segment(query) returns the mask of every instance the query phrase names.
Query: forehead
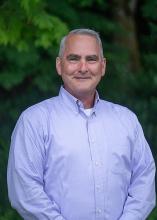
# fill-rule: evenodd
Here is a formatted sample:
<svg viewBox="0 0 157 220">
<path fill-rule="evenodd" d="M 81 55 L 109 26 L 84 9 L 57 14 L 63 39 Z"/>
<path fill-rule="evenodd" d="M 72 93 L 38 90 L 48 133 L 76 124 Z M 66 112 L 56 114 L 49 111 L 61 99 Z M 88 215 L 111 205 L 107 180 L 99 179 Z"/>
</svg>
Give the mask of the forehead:
<svg viewBox="0 0 157 220">
<path fill-rule="evenodd" d="M 99 44 L 97 40 L 94 36 L 86 35 L 72 34 L 68 36 L 65 42 L 65 46 L 64 50 L 63 55 L 71 54 L 86 55 L 99 55 L 100 53 L 100 48 Z"/>
</svg>

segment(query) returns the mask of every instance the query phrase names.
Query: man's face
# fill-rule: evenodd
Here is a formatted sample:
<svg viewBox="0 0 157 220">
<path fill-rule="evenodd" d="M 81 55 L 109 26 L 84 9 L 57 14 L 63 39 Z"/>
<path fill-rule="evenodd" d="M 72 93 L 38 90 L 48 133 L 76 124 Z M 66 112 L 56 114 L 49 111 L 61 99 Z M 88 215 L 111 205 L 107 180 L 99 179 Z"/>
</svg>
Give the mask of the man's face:
<svg viewBox="0 0 157 220">
<path fill-rule="evenodd" d="M 92 96 L 95 92 L 96 87 L 101 79 L 101 78 L 105 73 L 105 68 L 106 64 L 104 59 L 101 56 L 100 49 L 99 45 L 97 41 L 94 37 L 87 35 L 76 35 L 73 34 L 69 35 L 66 41 L 65 48 L 63 54 L 61 58 L 58 57 L 56 61 L 56 66 L 58 74 L 61 76 L 64 83 L 64 88 L 74 96 L 77 98 L 82 97 Z"/>
</svg>

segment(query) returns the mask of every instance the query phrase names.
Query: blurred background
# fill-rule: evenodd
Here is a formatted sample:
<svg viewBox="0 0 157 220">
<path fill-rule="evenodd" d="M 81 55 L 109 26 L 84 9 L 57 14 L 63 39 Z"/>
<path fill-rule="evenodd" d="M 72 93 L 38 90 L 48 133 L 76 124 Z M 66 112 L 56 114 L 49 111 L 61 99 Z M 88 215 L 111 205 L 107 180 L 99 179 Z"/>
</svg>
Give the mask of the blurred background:
<svg viewBox="0 0 157 220">
<path fill-rule="evenodd" d="M 60 40 L 69 30 L 77 28 L 91 28 L 99 32 L 103 42 L 104 50 L 104 54 L 107 60 L 107 68 L 106 75 L 103 79 L 98 88 L 101 98 L 126 106 L 136 113 L 143 128 L 146 137 L 150 146 L 156 162 L 157 162 L 157 0 L 63 0 L 1 0 L 0 3 L 0 220 L 19 220 L 21 219 L 15 211 L 10 207 L 7 194 L 6 172 L 10 140 L 11 133 L 19 116 L 23 110 L 33 104 L 56 95 L 62 83 L 56 72 L 55 65 L 55 59 L 57 55 Z M 148 220 L 157 220 L 157 209 L 154 209 Z"/>
</svg>

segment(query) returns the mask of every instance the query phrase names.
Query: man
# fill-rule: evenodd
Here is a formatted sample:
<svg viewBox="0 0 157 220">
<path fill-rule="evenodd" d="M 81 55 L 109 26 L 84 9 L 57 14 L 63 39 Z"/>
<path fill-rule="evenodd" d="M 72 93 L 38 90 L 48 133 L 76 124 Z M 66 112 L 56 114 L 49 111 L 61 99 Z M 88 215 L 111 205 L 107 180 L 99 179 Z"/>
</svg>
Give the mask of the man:
<svg viewBox="0 0 157 220">
<path fill-rule="evenodd" d="M 149 147 L 146 141 L 141 127 L 135 115 L 131 111 L 126 108 L 100 99 L 96 87 L 105 73 L 106 61 L 103 57 L 102 45 L 99 36 L 95 31 L 87 29 L 79 29 L 71 31 L 62 41 L 60 48 L 59 56 L 56 61 L 57 72 L 62 78 L 64 85 L 60 90 L 59 96 L 44 101 L 29 108 L 22 113 L 13 132 L 8 167 L 8 187 L 9 197 L 12 205 L 20 214 L 26 220 L 145 220 L 155 205 L 155 188 L 154 184 L 155 166 L 153 158 Z"/>
</svg>

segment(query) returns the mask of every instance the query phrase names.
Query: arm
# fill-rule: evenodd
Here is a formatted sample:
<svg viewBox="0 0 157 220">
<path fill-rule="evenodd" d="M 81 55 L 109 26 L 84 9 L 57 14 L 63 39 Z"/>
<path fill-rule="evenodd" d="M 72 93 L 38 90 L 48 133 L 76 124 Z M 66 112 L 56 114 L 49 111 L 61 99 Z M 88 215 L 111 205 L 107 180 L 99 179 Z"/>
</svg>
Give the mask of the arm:
<svg viewBox="0 0 157 220">
<path fill-rule="evenodd" d="M 133 143 L 134 151 L 132 161 L 132 176 L 129 188 L 128 189 L 128 196 L 126 200 L 124 208 L 123 213 L 119 220 L 142 220 L 146 219 L 154 207 L 155 205 L 155 164 L 149 147 L 147 142 L 146 141 L 141 127 L 139 123 L 137 122 L 138 123 L 137 128 L 137 134 L 135 142 Z"/>
<path fill-rule="evenodd" d="M 25 220 L 65 220 L 61 214 L 59 207 L 56 202 L 51 200 L 48 196 L 44 190 L 44 162 L 45 157 L 44 146 L 44 139 L 41 132 L 41 126 L 37 127 L 31 117 L 29 118 L 26 114 L 26 117 L 22 115 L 18 121 L 13 133 L 12 138 L 10 151 L 8 165 L 8 191 L 9 197 L 11 204 L 19 213 Z"/>
</svg>

